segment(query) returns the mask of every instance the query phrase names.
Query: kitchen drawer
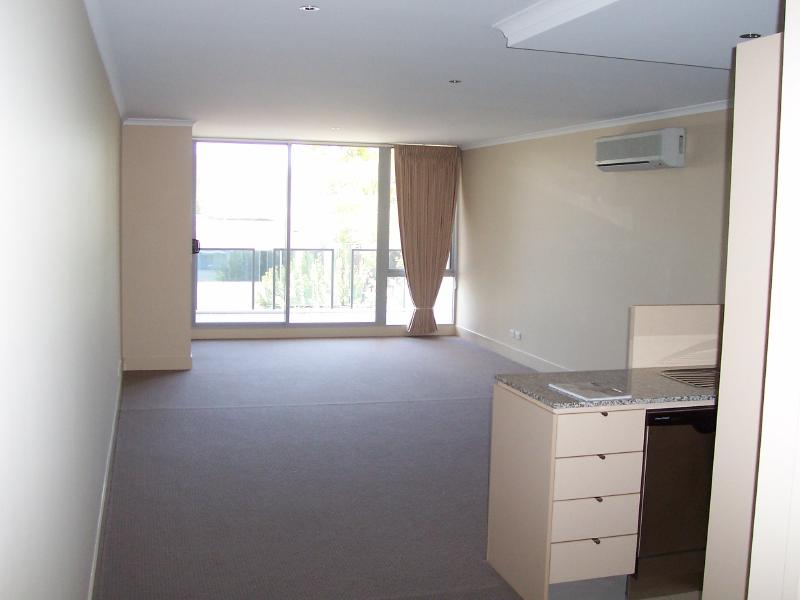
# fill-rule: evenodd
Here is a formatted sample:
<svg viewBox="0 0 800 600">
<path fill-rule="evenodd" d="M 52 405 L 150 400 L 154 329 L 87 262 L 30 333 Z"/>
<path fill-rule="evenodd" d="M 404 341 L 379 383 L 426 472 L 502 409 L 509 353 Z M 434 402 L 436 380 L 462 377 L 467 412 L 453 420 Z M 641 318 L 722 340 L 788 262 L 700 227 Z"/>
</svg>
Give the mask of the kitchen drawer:
<svg viewBox="0 0 800 600">
<path fill-rule="evenodd" d="M 598 455 L 555 459 L 554 491 L 553 500 L 564 500 L 602 496 L 640 493 L 643 452 L 630 452 L 618 454 Z"/>
<path fill-rule="evenodd" d="M 556 583 L 629 574 L 634 572 L 637 542 L 637 535 L 623 536 L 565 542 L 551 544 L 549 583 Z"/>
<path fill-rule="evenodd" d="M 632 534 L 637 534 L 640 494 L 623 495 L 571 500 L 555 501 L 553 506 L 551 542 L 556 542 Z"/>
<path fill-rule="evenodd" d="M 645 410 L 619 410 L 621 411 L 593 412 L 559 415 L 557 419 L 556 440 L 556 457 L 580 456 L 592 454 L 643 451 L 645 416 Z"/>
</svg>

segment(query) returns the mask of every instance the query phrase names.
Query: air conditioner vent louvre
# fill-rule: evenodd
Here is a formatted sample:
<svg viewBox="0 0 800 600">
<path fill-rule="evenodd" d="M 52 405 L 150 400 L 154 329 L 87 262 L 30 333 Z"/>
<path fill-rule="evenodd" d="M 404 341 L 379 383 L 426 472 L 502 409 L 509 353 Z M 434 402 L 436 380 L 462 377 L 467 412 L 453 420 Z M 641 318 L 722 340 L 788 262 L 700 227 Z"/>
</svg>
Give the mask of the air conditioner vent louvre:
<svg viewBox="0 0 800 600">
<path fill-rule="evenodd" d="M 595 165 L 603 171 L 638 170 L 671 167 L 683 167 L 684 163 L 685 129 L 681 128 L 667 128 L 662 130 L 642 132 L 625 135 L 600 138 L 596 140 L 596 158 Z"/>
</svg>

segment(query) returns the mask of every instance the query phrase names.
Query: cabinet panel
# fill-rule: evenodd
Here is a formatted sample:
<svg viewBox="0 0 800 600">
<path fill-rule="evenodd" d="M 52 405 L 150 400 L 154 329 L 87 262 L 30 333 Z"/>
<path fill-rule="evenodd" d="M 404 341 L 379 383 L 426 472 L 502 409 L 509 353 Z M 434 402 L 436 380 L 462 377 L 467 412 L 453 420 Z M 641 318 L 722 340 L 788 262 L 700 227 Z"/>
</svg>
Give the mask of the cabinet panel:
<svg viewBox="0 0 800 600">
<path fill-rule="evenodd" d="M 625 495 L 560 501 L 554 501 L 551 538 L 553 543 L 590 538 L 597 538 L 637 533 L 640 494 Z"/>
<path fill-rule="evenodd" d="M 551 544 L 550 584 L 585 579 L 607 577 L 632 573 L 635 569 L 636 543 L 636 535 L 623 536 L 606 538 L 599 538 L 599 544 L 592 540 L 585 540 L 557 543 Z"/>
<path fill-rule="evenodd" d="M 523 598 L 545 598 L 548 581 L 547 558 L 552 505 L 550 484 L 553 470 L 552 450 L 555 422 L 553 414 L 532 404 L 519 395 L 500 386 L 494 386 L 489 491 L 487 560 L 494 568 Z"/>
<path fill-rule="evenodd" d="M 631 452 L 629 453 L 586 456 L 555 459 L 554 500 L 563 500 L 601 496 L 639 493 L 641 485 L 641 477 L 643 452 Z"/>
<path fill-rule="evenodd" d="M 645 410 L 626 410 L 622 411 L 603 411 L 561 415 L 557 417 L 556 457 L 580 456 L 592 454 L 642 451 L 643 447 L 645 416 Z"/>
</svg>

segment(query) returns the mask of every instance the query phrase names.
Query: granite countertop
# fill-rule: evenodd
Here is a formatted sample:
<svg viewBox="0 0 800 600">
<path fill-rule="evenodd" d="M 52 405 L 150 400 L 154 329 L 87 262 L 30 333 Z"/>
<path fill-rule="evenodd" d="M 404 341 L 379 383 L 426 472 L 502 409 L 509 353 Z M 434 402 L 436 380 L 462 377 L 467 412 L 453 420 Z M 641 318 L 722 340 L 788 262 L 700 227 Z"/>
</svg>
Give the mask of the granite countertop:
<svg viewBox="0 0 800 600">
<path fill-rule="evenodd" d="M 657 408 L 650 405 L 712 405 L 716 403 L 717 390 L 713 388 L 700 388 L 673 380 L 661 375 L 663 368 L 644 368 L 642 369 L 537 373 L 521 374 L 506 374 L 496 375 L 496 380 L 520 392 L 552 410 L 590 408 L 601 406 L 618 407 L 642 405 L 643 408 Z M 584 401 L 573 399 L 548 387 L 550 383 L 568 383 L 591 382 L 612 386 L 632 395 L 631 399 L 621 400 Z"/>
</svg>

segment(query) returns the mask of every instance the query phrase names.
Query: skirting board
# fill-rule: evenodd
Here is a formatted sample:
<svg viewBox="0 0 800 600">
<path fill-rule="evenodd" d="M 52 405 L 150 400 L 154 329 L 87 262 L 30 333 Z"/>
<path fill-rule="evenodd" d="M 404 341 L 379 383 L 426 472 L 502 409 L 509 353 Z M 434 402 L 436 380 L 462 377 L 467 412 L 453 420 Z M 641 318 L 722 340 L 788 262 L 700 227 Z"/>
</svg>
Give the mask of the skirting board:
<svg viewBox="0 0 800 600">
<path fill-rule="evenodd" d="M 538 371 L 546 372 L 561 371 L 567 371 L 574 370 L 569 368 L 510 346 L 494 339 L 458 325 L 457 330 L 459 335 L 509 359 L 529 367 Z"/>
<path fill-rule="evenodd" d="M 102 542 L 103 524 L 108 493 L 111 477 L 116 439 L 120 410 L 122 387 L 122 375 L 118 377 L 115 412 L 107 454 L 105 474 L 101 492 L 99 513 L 98 517 L 94 548 L 93 558 L 91 568 L 87 600 L 93 600 L 98 565 Z"/>
<path fill-rule="evenodd" d="M 377 326 L 323 327 L 222 327 L 217 326 L 207 327 L 195 327 L 192 331 L 192 340 L 233 339 L 281 339 L 355 337 L 399 337 L 408 336 L 405 325 Z M 438 331 L 432 335 L 443 336 L 450 336 L 457 335 L 456 327 L 452 325 L 438 325 Z"/>
<path fill-rule="evenodd" d="M 192 360 L 191 356 L 150 356 L 146 357 L 123 357 L 123 371 L 162 370 L 190 370 L 192 367 Z"/>
</svg>

